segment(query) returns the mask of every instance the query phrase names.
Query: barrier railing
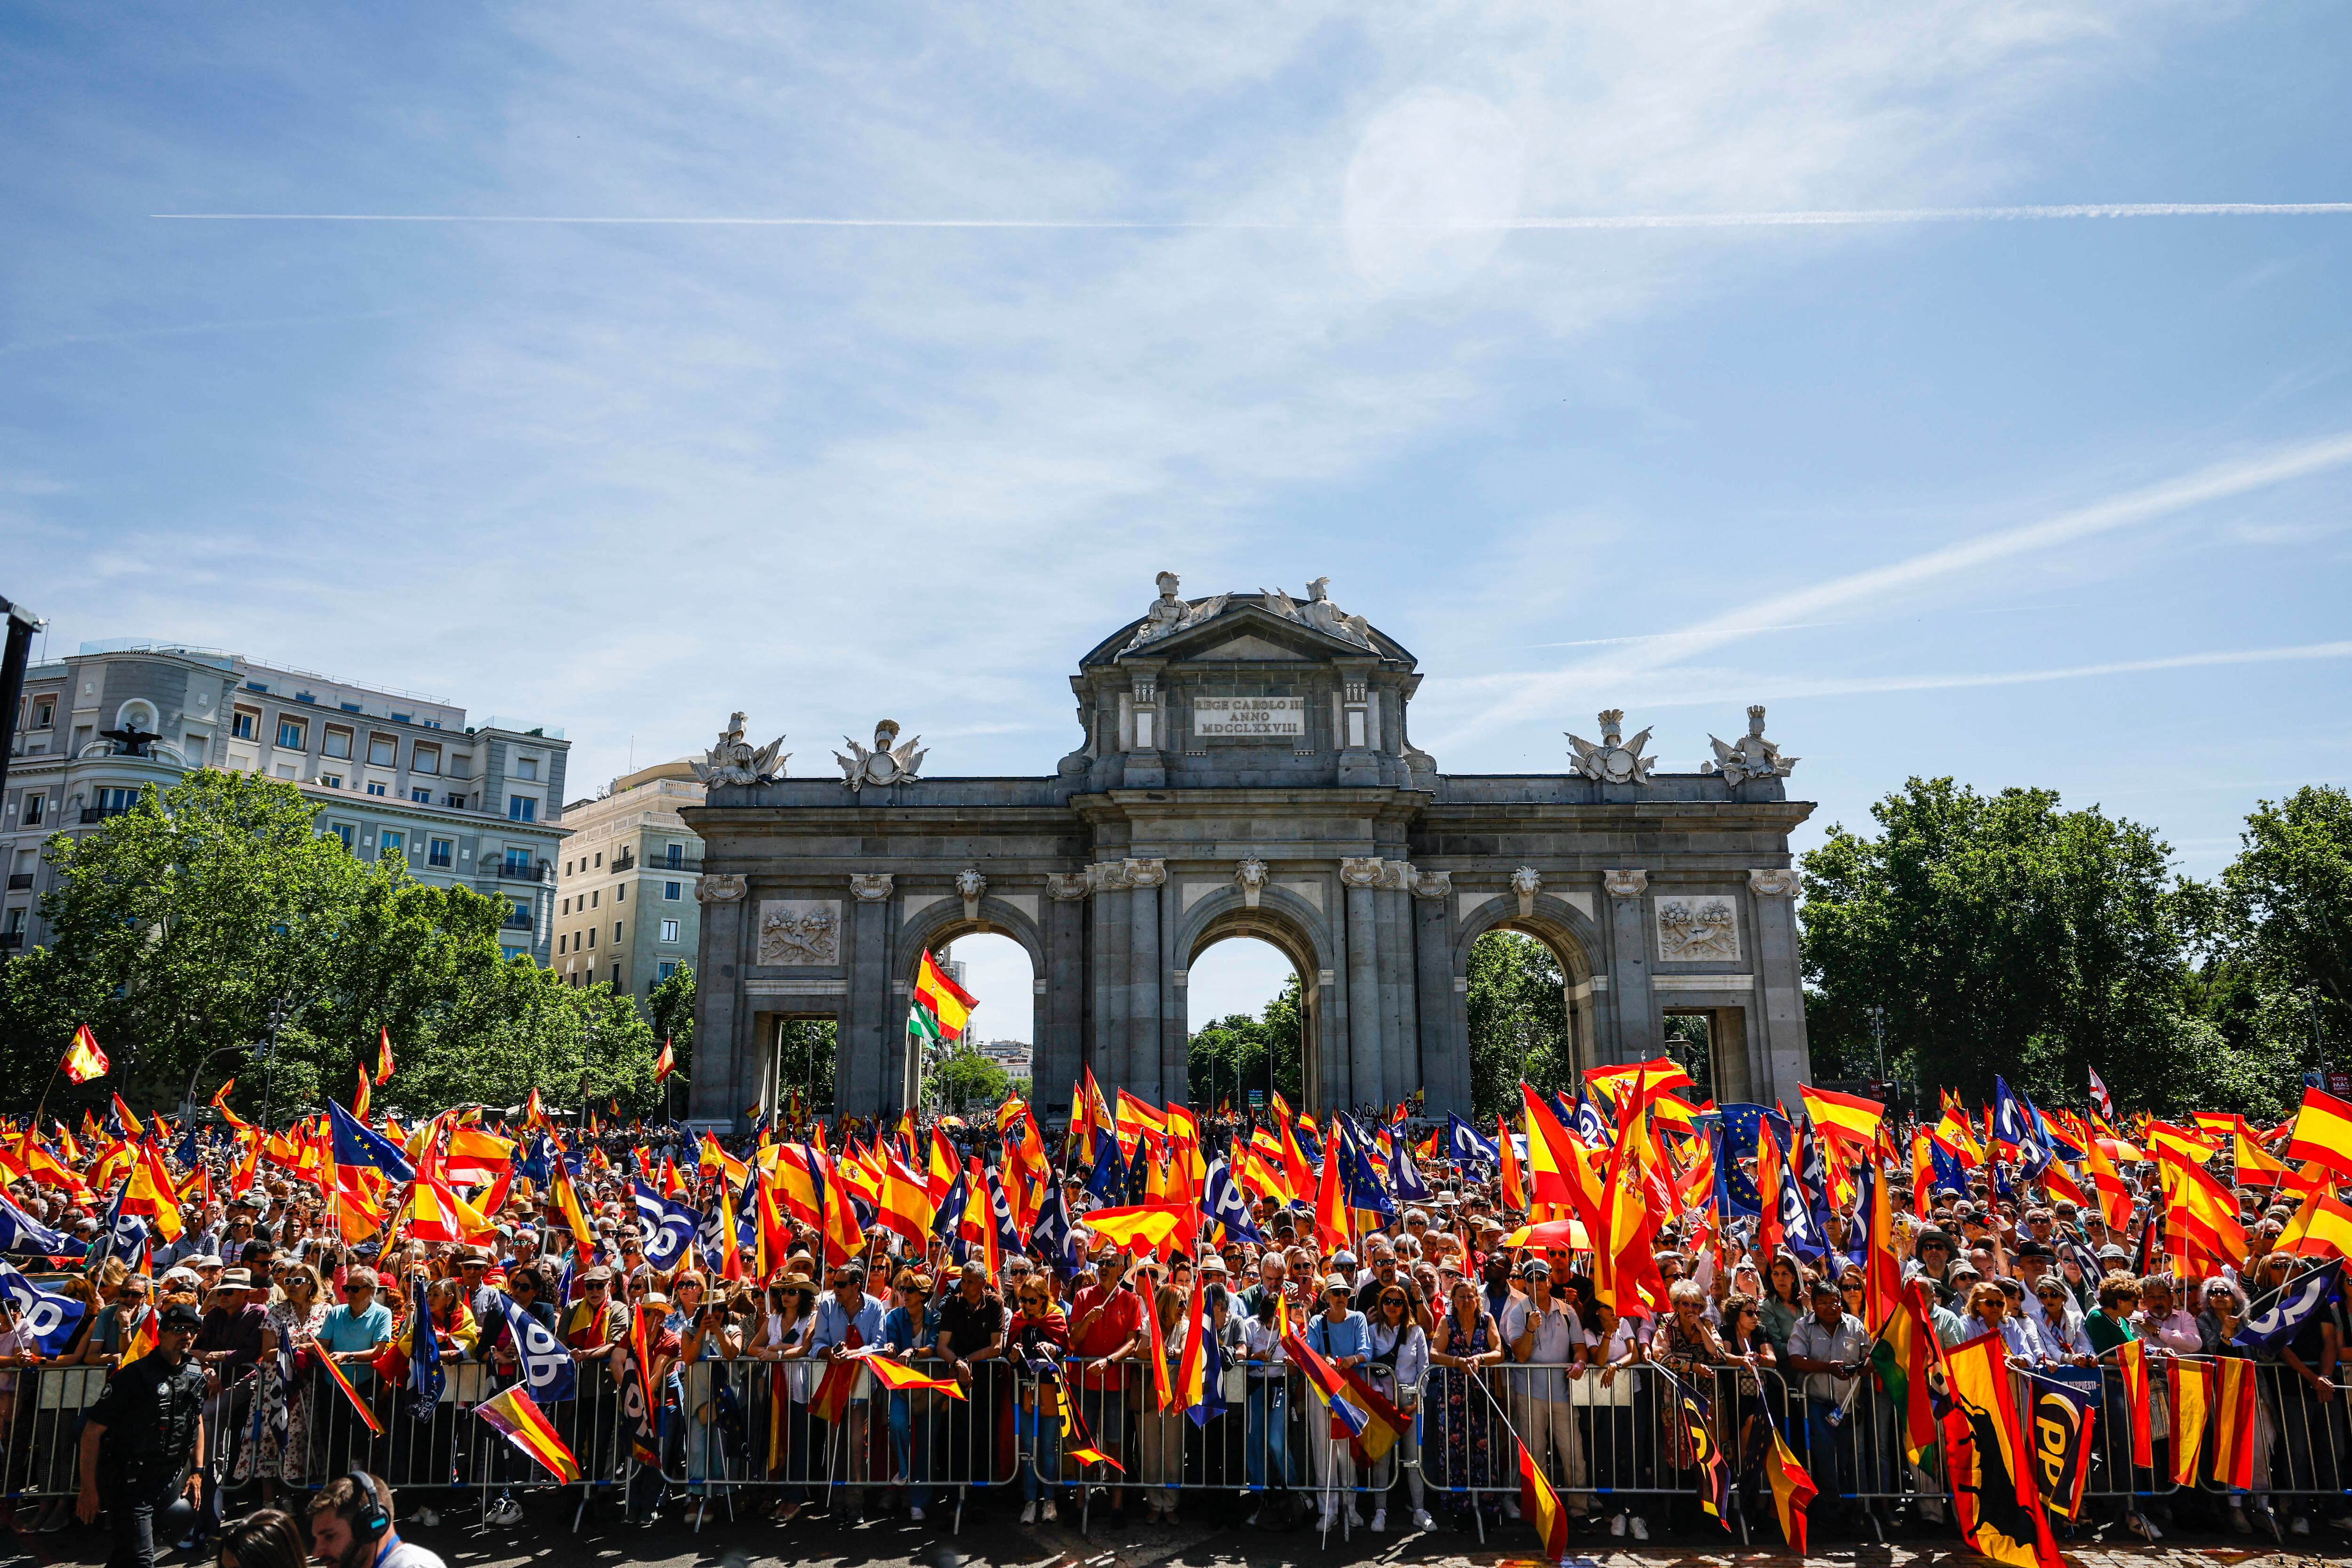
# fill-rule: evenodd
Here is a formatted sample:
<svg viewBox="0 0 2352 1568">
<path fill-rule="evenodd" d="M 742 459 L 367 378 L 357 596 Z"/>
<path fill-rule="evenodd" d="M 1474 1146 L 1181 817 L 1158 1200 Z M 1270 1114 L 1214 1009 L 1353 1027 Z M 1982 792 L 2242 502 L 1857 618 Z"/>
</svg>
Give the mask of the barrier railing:
<svg viewBox="0 0 2352 1568">
<path fill-rule="evenodd" d="M 1904 1415 L 1865 1368 L 1849 1379 L 1727 1364 L 1673 1373 L 1651 1361 L 1612 1369 L 1555 1365 L 1433 1366 L 1392 1396 L 1408 1428 L 1375 1464 L 1360 1465 L 1293 1369 L 1227 1365 L 1202 1422 L 1156 1408 L 1148 1365 L 1066 1362 L 1041 1377 L 1034 1364 L 977 1363 L 965 1399 L 923 1389 L 896 1393 L 859 1368 L 837 1420 L 821 1418 L 825 1361 L 715 1360 L 677 1369 L 656 1388 L 652 1464 L 641 1458 L 631 1383 L 604 1356 L 578 1363 L 575 1395 L 541 1406 L 580 1462 L 573 1524 L 593 1496 L 614 1494 L 635 1514 L 667 1492 L 703 1520 L 714 1506 L 732 1516 L 743 1493 L 765 1503 L 820 1500 L 856 1513 L 873 1492 L 902 1492 L 910 1506 L 961 1511 L 971 1488 L 1019 1489 L 1024 1499 L 1066 1507 L 1082 1531 L 1091 1524 L 1096 1492 L 1173 1509 L 1188 1494 L 1221 1493 L 1286 1519 L 1313 1505 L 1320 1527 L 1348 1533 L 1404 1485 L 1412 1509 L 1448 1510 L 1481 1536 L 1518 1494 L 1517 1444 L 1546 1468 L 1570 1512 L 1654 1510 L 1695 1494 L 1699 1481 L 1680 1415 L 1680 1389 L 1696 1389 L 1733 1484 L 1735 1529 L 1770 1511 L 1760 1471 L 1769 1418 L 1809 1469 L 1823 1500 L 1855 1505 L 1879 1528 L 1898 1503 L 1933 1519 L 1949 1499 L 1934 1443 L 1919 1466 L 1904 1450 Z M 376 1429 L 323 1373 L 264 1359 L 206 1402 L 208 1498 L 308 1490 L 352 1468 L 368 1468 L 419 1500 L 554 1492 L 558 1483 L 470 1413 L 513 1380 L 488 1363 L 450 1361 L 440 1396 L 420 1416 L 408 1391 L 348 1367 Z M 2352 1385 L 2339 1377 L 2326 1398 L 2292 1366 L 2247 1363 L 2253 1418 L 2229 1452 L 2245 1451 L 2242 1488 L 2218 1470 L 2222 1409 L 2203 1430 L 2189 1488 L 2173 1479 L 2178 1429 L 2160 1356 L 2150 1354 L 2152 1466 L 2133 1466 L 2131 1405 L 2113 1368 L 2012 1369 L 2012 1390 L 2031 1443 L 2042 1443 L 2033 1400 L 2042 1385 L 2071 1386 L 2094 1411 L 2083 1517 L 2095 1521 L 2194 1491 L 2221 1506 L 2269 1502 L 2336 1518 L 2352 1491 Z M 79 1431 L 111 1373 L 104 1365 L 13 1367 L 0 1433 L 0 1496 L 16 1502 L 73 1498 Z M 1120 1467 L 1079 1463 L 1068 1451 L 1080 1437 Z"/>
</svg>

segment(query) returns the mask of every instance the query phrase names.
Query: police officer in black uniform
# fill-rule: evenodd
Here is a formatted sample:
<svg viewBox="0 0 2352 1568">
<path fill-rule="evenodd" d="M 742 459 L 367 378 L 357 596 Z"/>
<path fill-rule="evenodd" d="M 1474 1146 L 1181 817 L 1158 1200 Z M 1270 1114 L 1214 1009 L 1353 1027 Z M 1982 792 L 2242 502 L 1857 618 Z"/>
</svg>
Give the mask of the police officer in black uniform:
<svg viewBox="0 0 2352 1568">
<path fill-rule="evenodd" d="M 156 1514 L 169 1510 L 179 1494 L 196 1496 L 205 1462 L 202 1415 L 206 1385 L 202 1368 L 187 1352 L 201 1322 L 198 1312 L 184 1301 L 163 1308 L 155 1350 L 120 1368 L 90 1412 L 80 1439 L 78 1518 L 94 1523 L 101 1508 L 111 1516 L 113 1544 L 107 1568 L 152 1568 L 155 1561 L 154 1527 Z"/>
</svg>

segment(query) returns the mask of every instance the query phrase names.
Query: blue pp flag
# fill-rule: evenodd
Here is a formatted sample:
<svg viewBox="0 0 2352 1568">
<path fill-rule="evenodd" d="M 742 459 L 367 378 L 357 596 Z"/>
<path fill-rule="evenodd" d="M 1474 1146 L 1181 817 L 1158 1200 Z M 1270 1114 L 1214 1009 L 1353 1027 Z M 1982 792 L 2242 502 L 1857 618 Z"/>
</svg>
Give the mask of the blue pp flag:
<svg viewBox="0 0 2352 1568">
<path fill-rule="evenodd" d="M 0 1297 L 5 1297 L 18 1333 L 32 1335 L 43 1355 L 57 1356 L 66 1348 L 87 1310 L 86 1304 L 73 1297 L 42 1290 L 12 1266 L 0 1262 Z"/>
<path fill-rule="evenodd" d="M 1249 1202 L 1232 1175 L 1227 1161 L 1221 1155 L 1209 1162 L 1200 1207 L 1207 1216 L 1222 1227 L 1226 1239 L 1262 1243 L 1264 1238 L 1255 1224 Z"/>
<path fill-rule="evenodd" d="M 429 1310 L 425 1279 L 421 1274 L 413 1280 L 414 1296 L 408 1380 L 410 1415 L 418 1421 L 433 1420 L 446 1380 Z"/>
<path fill-rule="evenodd" d="M 1499 1165 L 1499 1151 L 1495 1143 L 1483 1138 L 1455 1113 L 1448 1112 L 1450 1147 L 1454 1163 L 1465 1167 L 1476 1166 L 1491 1172 Z"/>
<path fill-rule="evenodd" d="M 21 1250 L 52 1256 L 65 1254 L 70 1239 L 62 1233 L 47 1229 L 35 1221 L 0 1191 L 0 1252 Z"/>
<path fill-rule="evenodd" d="M 515 1345 L 518 1363 L 523 1373 L 523 1381 L 533 1402 L 542 1404 L 573 1398 L 576 1378 L 574 1358 L 549 1328 L 509 1298 L 502 1302 Z"/>
<path fill-rule="evenodd" d="M 648 1263 L 659 1269 L 671 1269 L 693 1242 L 703 1217 L 694 1210 L 657 1194 L 640 1180 L 633 1184 L 633 1196 L 642 1229 L 646 1232 L 645 1255 Z"/>
</svg>

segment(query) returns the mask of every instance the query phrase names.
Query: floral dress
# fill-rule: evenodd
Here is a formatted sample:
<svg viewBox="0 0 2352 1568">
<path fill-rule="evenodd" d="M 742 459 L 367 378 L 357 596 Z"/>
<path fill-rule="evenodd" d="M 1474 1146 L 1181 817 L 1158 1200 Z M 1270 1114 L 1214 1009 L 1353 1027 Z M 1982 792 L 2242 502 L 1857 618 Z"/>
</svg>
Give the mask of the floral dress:
<svg viewBox="0 0 2352 1568">
<path fill-rule="evenodd" d="M 308 1449 L 308 1400 L 300 1397 L 300 1380 L 289 1380 L 289 1373 L 300 1351 L 315 1341 L 331 1309 L 323 1300 L 317 1300 L 306 1314 L 286 1300 L 270 1305 L 265 1325 L 278 1338 L 278 1354 L 264 1357 L 260 1364 L 260 1387 L 256 1405 L 259 1428 L 257 1441 L 246 1443 L 239 1449 L 233 1478 L 240 1482 L 256 1476 L 299 1484 L 303 1480 Z"/>
<path fill-rule="evenodd" d="M 1439 1396 L 1436 1412 L 1445 1462 L 1444 1481 L 1450 1491 L 1468 1488 L 1474 1496 L 1494 1487 L 1491 1448 L 1493 1398 L 1482 1388 L 1473 1393 L 1473 1375 L 1461 1367 L 1437 1367 Z M 1482 1310 L 1474 1327 L 1466 1331 L 1456 1318 L 1449 1322 L 1447 1352 L 1465 1359 L 1485 1354 L 1493 1348 L 1487 1332 L 1490 1320 Z"/>
</svg>

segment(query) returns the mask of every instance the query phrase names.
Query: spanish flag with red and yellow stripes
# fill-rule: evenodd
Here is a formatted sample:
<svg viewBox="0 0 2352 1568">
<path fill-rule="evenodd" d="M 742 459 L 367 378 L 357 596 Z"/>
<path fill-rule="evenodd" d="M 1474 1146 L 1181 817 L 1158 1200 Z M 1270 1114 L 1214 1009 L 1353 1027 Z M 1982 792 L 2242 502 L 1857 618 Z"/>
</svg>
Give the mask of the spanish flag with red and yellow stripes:
<svg viewBox="0 0 2352 1568">
<path fill-rule="evenodd" d="M 83 1024 L 78 1027 L 72 1041 L 59 1066 L 72 1084 L 80 1085 L 110 1071 L 110 1063 L 89 1026 Z"/>
<path fill-rule="evenodd" d="M 1556 1489 L 1523 1441 L 1517 1444 L 1521 1509 L 1524 1518 L 1534 1526 L 1541 1544 L 1541 1561 L 1556 1563 L 1566 1559 L 1568 1545 L 1568 1525 L 1565 1511 Z"/>
<path fill-rule="evenodd" d="M 2294 1161 L 2316 1161 L 2347 1179 L 2352 1179 L 2352 1105 L 2314 1088 L 2306 1089 L 2294 1123 L 2292 1140 L 2286 1151 L 2286 1158 Z"/>
<path fill-rule="evenodd" d="M 524 1453 L 566 1484 L 578 1481 L 583 1474 L 577 1458 L 520 1384 L 477 1405 L 476 1412 Z"/>
</svg>

